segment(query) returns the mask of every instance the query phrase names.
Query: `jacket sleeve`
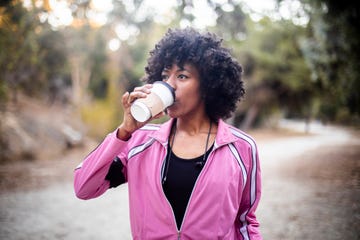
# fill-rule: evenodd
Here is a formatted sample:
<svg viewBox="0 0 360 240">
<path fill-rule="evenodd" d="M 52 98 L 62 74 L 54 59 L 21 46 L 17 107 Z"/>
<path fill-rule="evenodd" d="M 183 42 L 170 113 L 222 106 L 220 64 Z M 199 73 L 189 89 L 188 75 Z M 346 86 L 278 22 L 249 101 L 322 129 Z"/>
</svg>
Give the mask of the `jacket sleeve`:
<svg viewBox="0 0 360 240">
<path fill-rule="evenodd" d="M 247 180 L 243 191 L 238 215 L 240 234 L 243 237 L 240 239 L 253 240 L 261 240 L 263 239 L 260 233 L 259 227 L 259 223 L 256 217 L 255 212 L 257 208 L 260 199 L 261 193 L 261 178 L 260 165 L 258 153 L 257 148 L 254 141 L 249 149 L 247 159 L 249 160 L 249 164 L 250 168 L 248 170 Z"/>
<path fill-rule="evenodd" d="M 119 140 L 116 136 L 116 131 L 109 134 L 97 148 L 88 155 L 78 167 L 74 170 L 74 188 L 76 196 L 81 199 L 89 199 L 97 197 L 104 193 L 108 188 L 116 186 L 126 181 L 126 162 L 127 142 Z"/>
</svg>

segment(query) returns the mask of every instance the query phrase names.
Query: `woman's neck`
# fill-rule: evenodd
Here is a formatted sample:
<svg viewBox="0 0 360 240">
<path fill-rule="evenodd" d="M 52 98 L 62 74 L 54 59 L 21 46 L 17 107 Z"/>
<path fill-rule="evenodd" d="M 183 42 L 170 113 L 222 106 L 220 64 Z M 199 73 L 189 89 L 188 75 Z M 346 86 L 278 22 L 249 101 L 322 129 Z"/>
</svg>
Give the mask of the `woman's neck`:
<svg viewBox="0 0 360 240">
<path fill-rule="evenodd" d="M 209 129 L 211 120 L 207 117 L 204 117 L 200 118 L 190 118 L 192 119 L 181 118 L 177 119 L 176 123 L 176 127 L 178 132 L 182 132 L 192 136 L 195 135 L 203 133 L 207 133 Z"/>
<path fill-rule="evenodd" d="M 196 122 L 191 121 L 189 122 L 182 119 L 176 119 L 176 125 L 173 126 L 173 130 L 171 135 L 169 141 L 172 151 L 175 155 L 184 159 L 191 159 L 199 156 L 205 153 L 214 142 L 215 140 L 217 130 L 217 126 L 214 122 L 210 122 L 209 117 L 201 122 L 195 121 Z"/>
</svg>

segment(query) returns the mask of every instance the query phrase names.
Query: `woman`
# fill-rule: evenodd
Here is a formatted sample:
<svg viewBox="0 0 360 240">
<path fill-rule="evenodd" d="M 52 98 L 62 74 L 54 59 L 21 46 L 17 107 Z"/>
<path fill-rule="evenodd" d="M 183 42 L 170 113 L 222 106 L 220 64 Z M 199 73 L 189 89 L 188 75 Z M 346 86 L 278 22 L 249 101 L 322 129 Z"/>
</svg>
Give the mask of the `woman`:
<svg viewBox="0 0 360 240">
<path fill-rule="evenodd" d="M 150 53 L 145 77 L 146 85 L 135 88 L 133 92 L 123 94 L 122 99 L 125 114 L 122 124 L 102 142 L 83 162 L 75 171 L 74 183 L 76 195 L 82 199 L 89 199 L 101 195 L 108 189 L 128 182 L 130 205 L 130 217 L 133 239 L 262 239 L 255 213 L 259 201 L 261 190 L 259 161 L 255 142 L 246 134 L 224 122 L 236 108 L 236 104 L 244 94 L 243 83 L 241 79 L 242 68 L 230 54 L 229 50 L 221 46 L 221 41 L 215 35 L 208 33 L 202 34 L 190 28 L 182 30 L 169 30 L 163 38 Z M 130 115 L 130 106 L 138 98 L 146 97 L 151 91 L 152 83 L 161 79 L 171 85 L 175 90 L 175 102 L 166 111 L 170 119 L 162 125 L 139 123 Z"/>
</svg>

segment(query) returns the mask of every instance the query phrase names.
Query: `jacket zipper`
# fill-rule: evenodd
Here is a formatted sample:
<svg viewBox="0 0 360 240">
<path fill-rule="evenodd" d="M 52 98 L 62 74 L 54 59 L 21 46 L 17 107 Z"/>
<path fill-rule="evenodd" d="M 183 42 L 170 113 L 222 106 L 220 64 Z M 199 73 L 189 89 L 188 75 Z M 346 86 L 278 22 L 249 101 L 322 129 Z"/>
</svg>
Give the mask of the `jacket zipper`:
<svg viewBox="0 0 360 240">
<path fill-rule="evenodd" d="M 182 222 L 181 221 L 180 229 L 177 228 L 177 225 L 175 215 L 171 205 L 166 196 L 163 190 L 163 195 L 167 202 L 172 212 L 173 219 L 176 227 L 177 233 L 177 239 L 180 240 L 181 238 L 181 229 L 182 227 L 187 214 L 188 208 L 194 192 L 196 186 L 199 178 L 201 177 L 202 173 L 202 171 L 201 171 L 194 185 L 192 192 L 188 201 L 187 205 Z M 214 147 L 210 153 L 209 154 L 207 159 L 209 159 L 215 149 L 215 145 Z M 167 146 L 166 148 L 166 153 L 165 158 L 162 165 L 164 165 L 166 160 L 167 152 Z M 203 169 L 208 165 L 208 161 L 206 161 L 204 166 Z M 162 175 L 161 177 L 161 181 L 160 182 L 162 187 Z M 164 167 L 166 167 L 165 165 Z"/>
<path fill-rule="evenodd" d="M 184 215 L 182 222 L 180 226 L 180 230 L 178 232 L 178 240 L 180 239 L 180 237 L 181 229 L 185 220 L 188 210 L 188 208 L 190 204 L 193 194 L 197 185 L 198 181 L 201 176 L 203 171 L 202 170 L 197 178 L 195 183 L 191 194 L 186 207 Z M 209 154 L 207 159 L 209 159 L 212 154 L 212 153 L 215 149 L 215 145 L 214 147 L 210 153 Z M 208 165 L 208 161 L 206 161 L 204 166 L 203 169 Z M 175 220 L 175 216 L 174 214 L 174 218 Z M 176 220 L 175 221 L 176 223 Z"/>
</svg>

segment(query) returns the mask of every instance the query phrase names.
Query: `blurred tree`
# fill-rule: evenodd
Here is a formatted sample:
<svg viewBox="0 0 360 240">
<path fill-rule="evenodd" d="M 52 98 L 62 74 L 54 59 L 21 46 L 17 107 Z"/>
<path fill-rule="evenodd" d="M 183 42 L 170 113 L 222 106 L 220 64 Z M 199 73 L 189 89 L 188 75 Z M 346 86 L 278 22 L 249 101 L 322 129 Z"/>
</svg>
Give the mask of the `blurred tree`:
<svg viewBox="0 0 360 240">
<path fill-rule="evenodd" d="M 91 59 L 90 73 L 89 86 L 88 86 L 90 91 L 95 98 L 107 98 L 107 92 L 109 84 L 108 75 L 106 71 L 106 64 L 109 59 L 107 55 L 107 50 L 106 52 L 107 45 L 106 38 L 103 36 L 106 35 L 107 31 L 106 29 L 99 29 L 94 31 L 98 33 L 94 37 L 94 46 L 90 50 L 89 55 L 89 59 Z"/>
<path fill-rule="evenodd" d="M 230 0 L 227 4 L 222 4 L 215 2 L 210 1 L 210 5 L 214 8 L 214 10 L 218 16 L 217 21 L 217 26 L 213 27 L 213 31 L 217 33 L 220 36 L 228 43 L 229 47 L 233 47 L 235 51 L 238 50 L 239 44 L 246 38 L 248 25 L 247 25 L 250 20 L 248 15 L 244 13 L 242 9 L 243 7 L 241 3 L 236 3 Z"/>
<path fill-rule="evenodd" d="M 135 87 L 142 84 L 141 79 L 144 74 L 144 69 L 149 51 L 154 45 L 160 35 L 164 32 L 159 24 L 154 23 L 155 12 L 152 12 L 145 8 L 143 0 L 134 0 L 126 2 L 122 1 L 114 1 L 114 7 L 109 16 L 109 28 L 116 32 L 115 37 L 121 39 L 121 47 L 118 54 L 122 56 L 119 59 L 119 67 L 122 71 L 121 77 L 119 75 L 119 80 L 124 89 L 131 91 Z"/>
<path fill-rule="evenodd" d="M 10 94 L 13 100 L 16 100 L 17 92 L 20 90 L 26 94 L 31 95 L 45 95 L 49 94 L 54 95 L 59 89 L 55 87 L 59 81 L 64 81 L 66 74 L 66 56 L 62 46 L 63 36 L 59 33 L 51 30 L 50 25 L 39 20 L 38 13 L 44 10 L 33 5 L 28 9 L 24 8 L 21 1 L 8 1 L 9 2 L 0 6 L 1 15 L 0 28 L 0 45 L 2 50 L 0 54 L 0 70 L 3 74 L 1 75 L 0 92 L 0 99 L 5 100 Z"/>
<path fill-rule="evenodd" d="M 245 70 L 245 77 L 248 81 L 248 97 L 245 102 L 249 109 L 245 114 L 242 124 L 245 129 L 252 126 L 253 121 L 258 120 L 256 114 L 265 119 L 272 114 L 280 111 L 284 113 L 288 116 L 295 116 L 305 118 L 310 118 L 313 106 L 313 100 L 316 95 L 316 90 L 310 76 L 310 72 L 302 55 L 299 42 L 305 31 L 303 27 L 296 26 L 289 21 L 283 20 L 274 22 L 265 17 L 252 28 L 249 28 L 249 33 L 247 38 L 242 47 L 241 55 L 245 60 L 244 66 Z M 248 65 L 250 72 L 246 73 Z"/>
<path fill-rule="evenodd" d="M 72 8 L 73 20 L 72 25 L 66 27 L 61 30 L 65 37 L 65 44 L 67 56 L 70 66 L 72 86 L 72 101 L 75 106 L 80 107 L 82 103 L 88 98 L 87 91 L 89 87 L 91 72 L 91 66 L 93 65 L 94 59 L 90 57 L 92 49 L 96 49 L 96 31 L 92 27 L 87 13 L 90 9 L 90 0 L 80 1 L 82 0 L 78 0 L 72 1 L 70 7 Z"/>
<path fill-rule="evenodd" d="M 44 1 L 40 8 L 32 1 L 32 7 L 24 8 L 21 1 L 1 1 L 0 10 L 0 69 L 3 73 L 0 78 L 0 96 L 3 100 L 11 92 L 15 94 L 19 89 L 29 94 L 49 94 L 51 100 L 55 100 L 61 91 L 71 87 L 73 104 L 90 106 L 94 102 L 103 107 L 118 108 L 121 91 L 132 90 L 135 86 L 140 85 L 149 51 L 169 27 L 196 26 L 195 8 L 195 2 L 186 0 L 177 1 L 161 23 L 156 12 L 147 8 L 144 0 L 113 1 L 113 8 L 109 15 L 105 25 L 98 25 L 91 16 L 94 6 L 90 0 L 67 0 L 73 18 L 72 25 L 55 27 L 49 24 L 45 16 L 49 16 L 53 10 L 49 1 Z M 323 115 L 331 120 L 359 115 L 359 71 L 359 32 L 358 8 L 349 6 L 346 1 L 338 2 L 330 0 L 300 0 L 310 17 L 309 26 L 298 26 L 290 21 L 265 18 L 258 22 L 252 20 L 239 1 L 232 0 L 224 1 L 206 0 L 216 14 L 217 25 L 206 28 L 219 34 L 224 40 L 225 45 L 230 47 L 243 66 L 247 92 L 245 99 L 238 109 L 236 122 L 247 128 L 268 118 L 269 114 L 283 112 L 287 116 L 292 116 L 308 118 L 317 114 L 317 103 Z M 113 121 L 118 121 L 122 114 L 120 108 L 115 114 L 109 108 L 104 115 L 113 116 Z M 118 39 L 120 48 L 110 51 L 107 47 L 111 39 Z"/>
<path fill-rule="evenodd" d="M 261 123 L 274 113 L 284 112 L 288 116 L 310 117 L 316 92 L 310 77 L 310 73 L 300 49 L 300 41 L 306 32 L 306 28 L 294 25 L 291 21 L 281 20 L 275 21 L 268 18 L 264 18 L 258 22 L 252 21 L 248 14 L 244 13 L 241 4 L 228 1 L 229 6 L 220 5 L 215 3 L 213 5 L 218 16 L 217 26 L 212 29 L 223 37 L 227 45 L 231 48 L 243 66 L 246 89 L 246 96 L 239 108 L 234 119 L 236 125 L 241 125 L 242 129 L 247 129 Z"/>
<path fill-rule="evenodd" d="M 360 80 L 360 22 L 359 18 L 360 10 L 359 6 L 349 1 L 319 0 L 312 1 L 308 0 L 301 0 L 303 7 L 310 16 L 310 26 L 311 31 L 307 38 L 302 42 L 302 49 L 308 64 L 312 71 L 312 77 L 322 91 L 321 104 L 321 112 L 323 120 L 355 121 L 359 122 L 360 116 Z"/>
<path fill-rule="evenodd" d="M 68 90 L 70 86 L 67 59 L 66 52 L 63 47 L 64 37 L 60 32 L 56 31 L 52 31 L 48 25 L 41 33 L 38 37 L 37 42 L 39 46 L 39 52 L 37 56 L 38 60 L 40 64 L 39 69 L 39 75 L 43 75 L 43 77 L 37 76 L 37 78 L 31 81 L 37 81 L 46 87 L 42 90 L 44 96 L 48 95 L 49 102 L 52 103 L 57 102 L 66 103 L 70 100 L 68 95 L 66 91 Z"/>
<path fill-rule="evenodd" d="M 0 31 L 0 44 L 1 48 L 0 57 L 1 85 L 0 88 L 1 98 L 4 99 L 11 93 L 13 100 L 16 100 L 17 93 L 19 89 L 23 88 L 30 93 L 37 90 L 34 86 L 33 82 L 28 81 L 35 78 L 38 62 L 37 55 L 39 47 L 36 41 L 36 27 L 40 24 L 37 18 L 34 18 L 33 12 L 30 12 L 23 8 L 21 1 L 9 1 L 0 7 L 1 14 Z"/>
</svg>

